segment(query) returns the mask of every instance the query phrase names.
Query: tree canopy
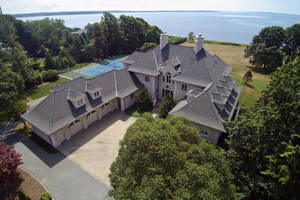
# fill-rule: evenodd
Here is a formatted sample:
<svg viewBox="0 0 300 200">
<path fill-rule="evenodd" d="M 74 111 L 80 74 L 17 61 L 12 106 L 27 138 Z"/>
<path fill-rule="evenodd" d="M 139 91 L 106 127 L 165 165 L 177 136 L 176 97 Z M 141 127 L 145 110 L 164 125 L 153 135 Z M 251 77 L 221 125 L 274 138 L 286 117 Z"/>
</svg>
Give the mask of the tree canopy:
<svg viewBox="0 0 300 200">
<path fill-rule="evenodd" d="M 207 143 L 201 139 L 200 134 L 196 128 L 192 126 L 187 118 L 171 116 L 166 119 L 157 118 L 153 118 L 151 114 L 145 113 L 142 117 L 137 119 L 136 123 L 130 126 L 120 144 L 119 154 L 115 161 L 111 166 L 110 182 L 113 189 L 110 193 L 116 200 L 121 199 L 135 199 L 139 200 L 148 199 L 160 199 L 164 200 L 173 199 L 235 199 L 233 187 L 230 180 L 231 176 L 229 168 L 225 160 L 224 151 L 217 149 L 214 145 Z"/>
<path fill-rule="evenodd" d="M 273 26 L 264 28 L 260 31 L 258 35 L 254 36 L 252 41 L 245 50 L 245 57 L 250 57 L 250 62 L 253 66 L 257 67 L 261 67 L 268 70 L 273 70 L 282 65 L 284 59 L 286 64 L 291 61 L 294 61 L 299 54 L 300 42 L 300 24 L 296 24 L 286 29 L 279 26 Z"/>
<path fill-rule="evenodd" d="M 300 145 L 300 114 L 300 62 L 296 63 L 290 63 L 279 68 L 271 75 L 271 80 L 269 84 L 258 101 L 254 109 L 246 111 L 234 122 L 230 122 L 226 125 L 229 135 L 229 145 L 228 158 L 234 177 L 234 182 L 240 195 L 244 199 L 299 199 L 300 175 Z"/>
</svg>

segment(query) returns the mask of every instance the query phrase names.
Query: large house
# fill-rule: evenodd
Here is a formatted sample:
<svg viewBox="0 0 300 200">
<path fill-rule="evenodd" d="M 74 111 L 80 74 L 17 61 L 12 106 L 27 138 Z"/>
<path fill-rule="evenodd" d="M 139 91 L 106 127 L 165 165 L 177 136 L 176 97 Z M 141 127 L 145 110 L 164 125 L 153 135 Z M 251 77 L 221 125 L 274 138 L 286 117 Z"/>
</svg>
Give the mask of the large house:
<svg viewBox="0 0 300 200">
<path fill-rule="evenodd" d="M 217 143 L 219 136 L 225 132 L 222 122 L 225 119 L 232 120 L 238 114 L 238 101 L 241 90 L 241 87 L 237 87 L 234 80 L 230 78 L 230 74 L 233 68 L 229 66 L 217 56 L 209 54 L 203 47 L 204 39 L 202 35 L 196 36 L 195 48 L 168 44 L 168 34 L 161 34 L 160 41 L 160 45 L 146 52 L 141 52 L 137 51 L 126 58 L 123 62 L 126 67 L 121 70 L 114 70 L 89 79 L 82 77 L 72 80 L 54 88 L 49 96 L 31 110 L 23 115 L 22 118 L 31 124 L 35 133 L 36 133 L 55 147 L 59 146 L 63 141 L 68 140 L 75 134 L 114 110 L 118 109 L 124 111 L 135 103 L 135 92 L 142 86 L 146 87 L 153 99 L 159 100 L 163 99 L 166 95 L 171 95 L 180 102 L 169 113 L 173 115 L 184 116 L 190 119 L 195 126 L 200 130 L 203 138 L 212 143 Z"/>
</svg>

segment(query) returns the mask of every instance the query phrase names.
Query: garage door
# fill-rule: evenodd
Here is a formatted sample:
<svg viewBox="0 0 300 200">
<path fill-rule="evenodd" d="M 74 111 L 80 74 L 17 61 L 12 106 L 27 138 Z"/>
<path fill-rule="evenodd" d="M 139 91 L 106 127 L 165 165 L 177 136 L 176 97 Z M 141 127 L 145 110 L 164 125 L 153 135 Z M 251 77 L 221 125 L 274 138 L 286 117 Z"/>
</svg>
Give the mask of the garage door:
<svg viewBox="0 0 300 200">
<path fill-rule="evenodd" d="M 88 126 L 93 123 L 97 120 L 97 112 L 93 111 L 94 112 L 89 113 L 86 117 L 87 124 Z"/>
<path fill-rule="evenodd" d="M 82 130 L 81 120 L 80 122 L 80 120 L 76 120 L 76 121 L 71 124 L 73 125 L 69 125 L 69 126 L 66 131 L 66 135 L 67 134 L 71 136 L 75 135 L 75 134 L 81 130 Z"/>
</svg>

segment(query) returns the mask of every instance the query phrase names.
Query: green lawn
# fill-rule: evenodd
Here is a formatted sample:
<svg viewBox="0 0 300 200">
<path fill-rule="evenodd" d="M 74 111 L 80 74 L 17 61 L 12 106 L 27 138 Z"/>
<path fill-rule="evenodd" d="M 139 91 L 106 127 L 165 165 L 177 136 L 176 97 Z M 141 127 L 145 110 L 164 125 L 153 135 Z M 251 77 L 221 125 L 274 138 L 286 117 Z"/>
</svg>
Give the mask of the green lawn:
<svg viewBox="0 0 300 200">
<path fill-rule="evenodd" d="M 229 66 L 233 66 L 234 70 L 232 71 L 231 76 L 233 79 L 237 80 L 237 85 L 241 86 L 243 87 L 239 102 L 241 106 L 254 106 L 255 102 L 259 97 L 261 92 L 266 86 L 270 80 L 270 76 L 252 71 L 253 77 L 253 81 L 246 85 L 242 82 L 242 78 L 245 73 L 250 70 L 250 66 L 249 59 L 244 57 L 244 51 L 246 47 L 245 45 L 237 46 L 235 45 L 223 44 L 216 42 L 211 43 L 204 43 L 204 48 L 210 53 L 214 55 L 215 54 L 224 60 Z M 194 43 L 188 43 L 186 42 L 180 45 L 187 46 L 194 46 Z"/>
<path fill-rule="evenodd" d="M 69 81 L 70 80 L 65 78 L 61 78 L 54 82 L 48 83 L 47 83 L 36 88 L 31 89 L 25 92 L 25 95 L 29 101 L 31 101 L 45 96 L 50 94 L 50 90 L 56 86 L 57 85 L 59 85 L 67 81 Z"/>
</svg>

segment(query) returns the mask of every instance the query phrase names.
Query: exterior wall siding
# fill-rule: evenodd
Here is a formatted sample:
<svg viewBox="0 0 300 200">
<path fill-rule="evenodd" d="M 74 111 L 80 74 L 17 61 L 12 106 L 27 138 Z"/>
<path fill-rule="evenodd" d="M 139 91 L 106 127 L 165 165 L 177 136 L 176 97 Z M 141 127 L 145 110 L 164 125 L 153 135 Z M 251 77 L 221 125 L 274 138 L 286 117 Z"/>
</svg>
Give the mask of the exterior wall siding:
<svg viewBox="0 0 300 200">
<path fill-rule="evenodd" d="M 150 96 L 153 98 L 157 98 L 156 91 L 156 84 L 155 82 L 156 78 L 157 77 L 153 76 L 147 75 L 148 76 L 149 76 L 149 82 L 144 80 L 146 75 L 144 74 L 139 73 L 135 73 L 136 76 L 142 84 L 146 87 L 149 92 Z"/>
<path fill-rule="evenodd" d="M 186 83 L 178 82 L 176 81 L 175 83 L 176 87 L 175 85 L 176 91 L 174 93 L 174 97 L 176 100 L 180 100 L 184 98 L 189 91 L 197 88 L 203 89 L 205 88 L 201 88 L 200 86 L 190 85 L 192 84 L 185 84 L 187 85 L 187 90 L 185 91 L 186 90 L 182 90 L 182 84 L 184 84 Z"/>
<path fill-rule="evenodd" d="M 134 105 L 136 101 L 135 94 L 136 93 L 133 93 L 134 95 L 132 99 L 130 94 L 129 96 L 128 94 L 128 96 L 124 98 L 125 110 Z"/>
<path fill-rule="evenodd" d="M 201 137 L 207 141 L 213 143 L 217 143 L 220 135 L 221 135 L 221 132 L 217 130 L 210 128 L 200 124 L 194 123 L 192 122 L 193 125 L 197 128 L 201 134 Z M 206 135 L 202 133 L 201 132 L 205 130 L 206 129 L 208 133 L 207 135 Z"/>
<path fill-rule="evenodd" d="M 35 133 L 40 136 L 40 137 L 46 141 L 51 144 L 51 142 L 49 138 L 49 136 L 39 129 L 33 125 L 31 125 L 34 133 Z"/>
</svg>

